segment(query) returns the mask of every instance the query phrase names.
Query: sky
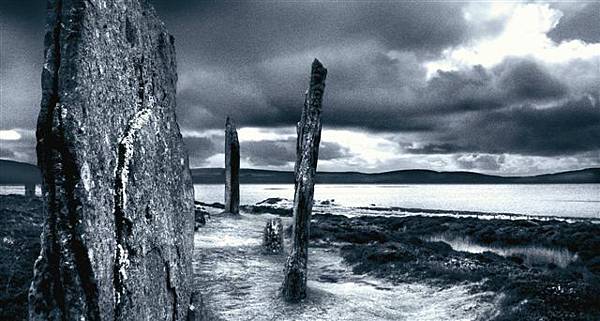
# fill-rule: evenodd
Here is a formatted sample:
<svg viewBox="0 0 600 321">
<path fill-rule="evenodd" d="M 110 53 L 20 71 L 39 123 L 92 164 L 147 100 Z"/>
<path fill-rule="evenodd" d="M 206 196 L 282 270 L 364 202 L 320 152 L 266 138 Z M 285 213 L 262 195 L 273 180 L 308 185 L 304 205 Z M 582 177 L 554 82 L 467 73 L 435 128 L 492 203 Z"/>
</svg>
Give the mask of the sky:
<svg viewBox="0 0 600 321">
<path fill-rule="evenodd" d="M 229 114 L 237 122 L 243 168 L 292 170 L 295 157 L 295 125 L 300 116 L 312 60 L 317 57 L 328 69 L 322 116 L 323 128 L 318 167 L 320 171 L 351 171 L 374 172 L 416 168 L 443 171 L 463 170 L 502 175 L 531 175 L 600 166 L 600 2 L 551 2 L 535 1 L 471 2 L 443 1 L 217 1 L 153 0 L 156 10 L 176 40 L 178 71 L 177 114 L 192 167 L 223 167 L 224 121 Z M 40 74 L 42 69 L 45 8 L 44 0 L 0 0 L 0 158 L 35 163 L 35 126 L 41 98 Z"/>
</svg>

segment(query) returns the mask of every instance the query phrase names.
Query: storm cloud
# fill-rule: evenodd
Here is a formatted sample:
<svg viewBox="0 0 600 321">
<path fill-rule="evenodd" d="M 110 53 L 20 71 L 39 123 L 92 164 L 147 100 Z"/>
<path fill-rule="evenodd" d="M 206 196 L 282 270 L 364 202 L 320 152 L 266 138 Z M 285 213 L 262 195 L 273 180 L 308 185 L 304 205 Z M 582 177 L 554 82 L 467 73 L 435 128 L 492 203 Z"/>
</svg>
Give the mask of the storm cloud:
<svg viewBox="0 0 600 321">
<path fill-rule="evenodd" d="M 247 142 L 241 145 L 240 149 L 244 156 L 251 163 L 257 166 L 280 166 L 294 163 L 296 159 L 296 139 L 288 139 L 286 140 L 278 140 L 272 141 L 268 140 Z M 324 161 L 336 159 L 342 159 L 350 156 L 351 154 L 347 148 L 335 143 L 322 142 L 320 145 L 319 156 L 319 160 Z"/>
<path fill-rule="evenodd" d="M 190 165 L 193 167 L 199 167 L 203 166 L 206 159 L 215 154 L 223 151 L 224 146 L 217 143 L 220 141 L 224 141 L 224 137 L 194 137 L 184 136 L 183 139 L 186 149 L 190 158 Z"/>
<path fill-rule="evenodd" d="M 568 10 L 554 29 L 547 34 L 554 40 L 557 41 L 578 39 L 586 42 L 593 43 L 600 42 L 600 2 L 588 2 L 573 10 Z"/>
<path fill-rule="evenodd" d="M 406 147 L 407 152 L 418 154 L 450 154 L 460 152 L 477 152 L 497 154 L 512 153 L 523 155 L 554 156 L 600 150 L 600 116 L 599 107 L 595 104 L 599 97 L 590 96 L 577 100 L 570 100 L 558 105 L 540 109 L 532 105 L 524 105 L 511 108 L 473 115 L 465 118 L 461 125 L 457 125 L 445 131 L 440 129 L 433 142 L 416 147 Z"/>
<path fill-rule="evenodd" d="M 600 164 L 595 158 L 599 151 L 600 79 L 597 64 L 600 58 L 599 3 L 554 3 L 410 2 L 311 1 L 307 2 L 152 0 L 176 41 L 178 68 L 178 119 L 183 131 L 192 166 L 222 166 L 223 138 L 221 132 L 225 117 L 232 116 L 240 128 L 260 129 L 270 133 L 268 138 L 240 137 L 244 166 L 291 169 L 295 155 L 294 127 L 300 117 L 312 59 L 318 57 L 329 70 L 323 105 L 324 132 L 320 155 L 324 165 L 339 170 L 376 170 L 416 167 L 436 169 L 468 169 L 496 172 L 529 164 L 521 157 L 543 157 L 547 165 L 569 156 L 576 161 L 560 163 L 565 168 Z M 3 32 L 0 65 L 2 91 L 0 129 L 34 130 L 39 107 L 45 6 L 37 0 L 4 2 L 0 14 Z M 35 159 L 34 139 L 22 139 L 18 141 L 1 141 L 1 157 L 31 161 Z"/>
<path fill-rule="evenodd" d="M 475 170 L 494 171 L 500 169 L 502 164 L 505 160 L 505 156 L 503 155 L 476 154 L 468 154 L 466 155 L 459 155 L 455 156 L 455 161 L 459 164 L 460 168 L 468 170 Z"/>
</svg>

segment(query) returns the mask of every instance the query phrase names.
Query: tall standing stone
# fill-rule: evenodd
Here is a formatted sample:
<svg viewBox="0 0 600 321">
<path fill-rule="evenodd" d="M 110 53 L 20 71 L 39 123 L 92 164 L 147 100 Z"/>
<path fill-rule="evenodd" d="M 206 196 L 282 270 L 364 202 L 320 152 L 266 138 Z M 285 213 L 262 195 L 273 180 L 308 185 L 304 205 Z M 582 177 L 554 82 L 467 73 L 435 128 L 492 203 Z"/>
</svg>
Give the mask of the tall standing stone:
<svg viewBox="0 0 600 321">
<path fill-rule="evenodd" d="M 322 99 L 324 91 L 327 71 L 316 58 L 312 65 L 309 89 L 306 93 L 305 101 L 300 122 L 297 125 L 297 157 L 295 167 L 295 191 L 293 215 L 292 247 L 285 266 L 285 277 L 282 289 L 284 299 L 291 302 L 296 302 L 306 297 L 308 245 L 315 179 L 318 157 L 319 146 L 321 135 L 321 119 Z"/>
<path fill-rule="evenodd" d="M 239 204 L 240 200 L 239 185 L 240 157 L 239 142 L 237 132 L 235 125 L 231 119 L 228 116 L 226 120 L 225 139 L 225 206 L 224 213 L 239 214 Z"/>
<path fill-rule="evenodd" d="M 176 68 L 174 41 L 146 0 L 48 0 L 45 44 L 45 62 L 42 75 L 42 99 L 37 131 L 37 154 L 43 177 L 42 189 L 46 204 L 41 254 L 35 264 L 34 275 L 29 295 L 29 320 L 186 320 L 189 310 L 192 286 L 192 261 L 194 218 L 193 188 L 188 163 L 175 113 Z"/>
</svg>

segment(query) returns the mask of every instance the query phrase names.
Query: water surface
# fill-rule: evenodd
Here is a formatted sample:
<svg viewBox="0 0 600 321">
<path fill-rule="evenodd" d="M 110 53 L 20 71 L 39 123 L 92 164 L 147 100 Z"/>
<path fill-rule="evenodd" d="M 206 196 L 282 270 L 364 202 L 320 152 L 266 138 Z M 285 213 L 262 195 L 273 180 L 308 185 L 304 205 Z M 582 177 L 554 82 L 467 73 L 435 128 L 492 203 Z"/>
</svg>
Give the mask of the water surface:
<svg viewBox="0 0 600 321">
<path fill-rule="evenodd" d="M 334 204 L 351 209 L 358 214 L 362 213 L 358 207 L 395 207 L 423 209 L 423 213 L 433 210 L 473 211 L 487 213 L 510 213 L 537 216 L 580 217 L 600 219 L 600 184 L 529 184 L 525 185 L 493 184 L 462 185 L 456 184 L 368 185 L 344 185 L 322 184 L 315 187 L 315 197 L 316 201 L 335 200 Z M 255 204 L 267 198 L 276 197 L 292 200 L 294 192 L 292 184 L 274 184 L 270 185 L 246 184 L 241 186 L 241 204 Z M 205 202 L 223 202 L 224 185 L 194 185 L 197 200 Z M 24 194 L 24 186 L 0 186 L 0 194 Z M 39 184 L 36 188 L 36 195 L 42 195 Z"/>
<path fill-rule="evenodd" d="M 315 187 L 315 200 L 320 201 L 333 199 L 335 204 L 345 207 L 395 207 L 423 209 L 424 214 L 429 210 L 446 210 L 471 211 L 489 213 L 509 213 L 538 216 L 580 217 L 600 219 L 600 184 L 530 184 L 526 185 L 492 184 L 462 185 L 454 184 L 368 185 L 344 185 L 322 184 Z M 241 204 L 254 204 L 270 197 L 278 197 L 292 200 L 294 195 L 293 185 L 289 184 L 261 185 L 249 184 L 240 186 Z M 206 202 L 223 202 L 224 185 L 195 185 L 196 199 Z"/>
</svg>

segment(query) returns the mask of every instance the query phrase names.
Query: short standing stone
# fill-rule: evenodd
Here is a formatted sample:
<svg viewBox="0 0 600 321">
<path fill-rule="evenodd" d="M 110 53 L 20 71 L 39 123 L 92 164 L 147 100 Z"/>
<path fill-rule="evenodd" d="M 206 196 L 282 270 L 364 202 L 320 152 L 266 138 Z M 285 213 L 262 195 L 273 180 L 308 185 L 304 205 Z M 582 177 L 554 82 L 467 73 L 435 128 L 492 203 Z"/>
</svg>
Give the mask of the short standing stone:
<svg viewBox="0 0 600 321">
<path fill-rule="evenodd" d="M 240 152 L 237 131 L 235 125 L 231 119 L 228 116 L 226 120 L 225 139 L 225 206 L 224 213 L 239 214 L 239 204 L 240 200 L 239 185 L 240 157 Z"/>
<path fill-rule="evenodd" d="M 284 248 L 283 227 L 282 221 L 279 217 L 274 219 L 269 219 L 265 227 L 263 235 L 263 247 L 266 253 L 272 254 L 282 253 Z"/>
<path fill-rule="evenodd" d="M 208 216 L 208 212 L 198 208 L 196 208 L 195 211 L 195 223 L 194 227 L 195 231 L 199 230 L 199 228 L 203 227 L 206 223 L 206 216 Z"/>
<path fill-rule="evenodd" d="M 29 320 L 86 320 L 90 321 L 155 320 L 186 320 L 189 308 L 192 286 L 192 261 L 194 218 L 194 195 L 188 161 L 175 115 L 175 89 L 177 80 L 174 41 L 147 1 L 127 0 L 48 0 L 44 66 L 42 74 L 42 99 L 37 130 L 37 154 L 43 177 L 42 187 L 46 203 L 41 255 L 35 263 L 33 279 L 29 294 Z"/>
</svg>

